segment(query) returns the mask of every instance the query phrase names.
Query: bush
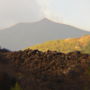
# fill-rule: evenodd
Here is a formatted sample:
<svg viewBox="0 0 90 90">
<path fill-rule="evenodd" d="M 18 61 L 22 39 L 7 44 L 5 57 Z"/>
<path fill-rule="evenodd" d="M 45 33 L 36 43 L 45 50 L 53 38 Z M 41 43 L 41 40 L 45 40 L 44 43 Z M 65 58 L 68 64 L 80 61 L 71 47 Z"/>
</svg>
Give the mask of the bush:
<svg viewBox="0 0 90 90">
<path fill-rule="evenodd" d="M 17 82 L 14 88 L 11 88 L 11 90 L 22 90 L 19 84 Z"/>
</svg>

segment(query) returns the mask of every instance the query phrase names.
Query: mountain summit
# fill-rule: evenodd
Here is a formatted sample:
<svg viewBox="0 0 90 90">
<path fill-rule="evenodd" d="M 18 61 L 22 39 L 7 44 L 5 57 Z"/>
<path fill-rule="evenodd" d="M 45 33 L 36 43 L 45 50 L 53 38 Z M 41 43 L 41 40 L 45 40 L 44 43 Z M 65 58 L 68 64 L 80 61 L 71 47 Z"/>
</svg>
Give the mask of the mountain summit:
<svg viewBox="0 0 90 90">
<path fill-rule="evenodd" d="M 48 20 L 46 19 L 42 19 L 44 20 L 34 23 L 23 23 L 17 24 L 9 28 L 2 30 L 0 30 L 0 45 L 6 48 L 13 50 L 19 50 L 26 47 L 27 46 L 29 46 L 44 42 L 50 40 L 62 39 L 72 37 L 79 37 L 83 35 L 90 34 L 90 32 L 84 31 L 82 30 L 68 25 L 56 23 Z"/>
</svg>

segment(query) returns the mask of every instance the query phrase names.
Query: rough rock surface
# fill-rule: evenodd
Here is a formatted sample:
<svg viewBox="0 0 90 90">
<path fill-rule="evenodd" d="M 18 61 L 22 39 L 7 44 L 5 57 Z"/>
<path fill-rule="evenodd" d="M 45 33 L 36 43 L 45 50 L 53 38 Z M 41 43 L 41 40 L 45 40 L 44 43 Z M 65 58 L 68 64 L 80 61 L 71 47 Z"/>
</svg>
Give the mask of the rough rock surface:
<svg viewBox="0 0 90 90">
<path fill-rule="evenodd" d="M 8 87 L 8 85 L 12 87 L 15 83 L 16 81 L 19 83 L 23 90 L 90 90 L 90 55 L 86 54 L 82 54 L 81 52 L 77 51 L 66 54 L 58 52 L 53 51 L 41 52 L 37 50 L 24 50 L 26 51 L 8 52 L 4 52 L 0 51 L 0 73 L 5 73 L 7 73 L 9 76 L 9 78 L 7 83 L 6 81 L 4 85 L 4 86 Z M 2 82 L 2 78 L 1 80 L 2 75 L 0 74 L 0 83 Z M 1 90 L 10 90 L 8 89 L 0 89 Z M 11 79 L 13 77 L 16 79 Z M 10 82 L 9 84 L 8 82 Z M 12 83 L 11 85 L 11 81 Z M 6 83 L 8 84 L 6 85 Z"/>
</svg>

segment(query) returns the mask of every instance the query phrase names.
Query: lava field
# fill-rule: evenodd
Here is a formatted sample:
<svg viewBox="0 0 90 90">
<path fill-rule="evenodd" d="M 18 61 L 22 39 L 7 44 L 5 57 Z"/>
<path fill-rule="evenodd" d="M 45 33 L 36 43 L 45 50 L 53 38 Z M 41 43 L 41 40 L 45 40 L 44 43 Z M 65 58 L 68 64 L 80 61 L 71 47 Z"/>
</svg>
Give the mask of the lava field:
<svg viewBox="0 0 90 90">
<path fill-rule="evenodd" d="M 84 54 L 78 51 L 71 52 L 66 54 L 60 52 L 52 51 L 43 52 L 36 50 L 28 50 L 11 52 L 6 50 L 7 51 L 0 50 L 0 90 L 11 90 L 10 88 L 15 86 L 16 83 L 20 83 L 19 84 L 22 89 L 23 90 L 90 90 L 90 55 L 88 54 Z"/>
</svg>

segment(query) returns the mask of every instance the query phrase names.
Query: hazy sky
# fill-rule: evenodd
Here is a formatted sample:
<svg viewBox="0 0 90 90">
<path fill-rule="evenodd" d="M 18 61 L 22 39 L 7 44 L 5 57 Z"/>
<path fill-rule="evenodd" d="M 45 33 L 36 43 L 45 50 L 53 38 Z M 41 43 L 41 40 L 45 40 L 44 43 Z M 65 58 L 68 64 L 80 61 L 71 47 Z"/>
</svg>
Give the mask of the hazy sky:
<svg viewBox="0 0 90 90">
<path fill-rule="evenodd" d="M 0 0 L 0 26 L 1 28 L 10 26 L 14 24 L 16 24 L 22 22 L 31 22 L 41 20 L 43 17 L 43 13 L 41 11 L 40 7 L 35 0 Z"/>
<path fill-rule="evenodd" d="M 90 31 L 90 0 L 0 0 L 0 25 L 1 29 L 3 27 L 7 27 L 14 24 L 22 22 L 29 22 L 38 21 L 44 18 L 47 18 L 53 21 L 62 23 L 75 26 L 79 28 L 84 29 Z"/>
</svg>

